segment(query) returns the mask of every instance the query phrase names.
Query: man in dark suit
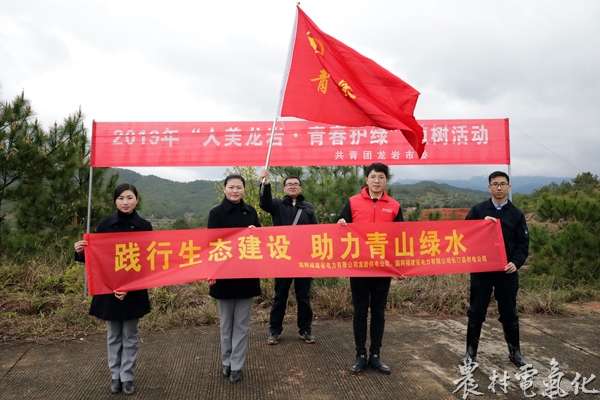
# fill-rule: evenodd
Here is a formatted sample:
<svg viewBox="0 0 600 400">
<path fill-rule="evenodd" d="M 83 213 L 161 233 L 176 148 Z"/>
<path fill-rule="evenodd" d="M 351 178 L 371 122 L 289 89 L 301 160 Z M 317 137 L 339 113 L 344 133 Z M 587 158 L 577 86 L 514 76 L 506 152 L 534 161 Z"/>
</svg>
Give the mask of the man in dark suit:
<svg viewBox="0 0 600 400">
<path fill-rule="evenodd" d="M 525 262 L 528 256 L 529 240 L 529 234 L 524 214 L 507 197 L 510 187 L 509 175 L 501 171 L 495 171 L 489 175 L 489 189 L 492 195 L 491 199 L 475 205 L 471 209 L 465 219 L 470 220 L 481 219 L 490 220 L 501 224 L 508 263 L 502 272 L 484 272 L 471 274 L 470 295 L 470 306 L 467 313 L 468 317 L 467 336 L 467 350 L 462 359 L 463 364 L 475 359 L 482 327 L 493 290 L 498 306 L 500 316 L 499 320 L 502 324 L 506 341 L 508 345 L 510 361 L 518 367 L 528 364 L 520 352 L 519 324 L 516 303 L 519 282 L 518 277 L 518 270 Z"/>
</svg>

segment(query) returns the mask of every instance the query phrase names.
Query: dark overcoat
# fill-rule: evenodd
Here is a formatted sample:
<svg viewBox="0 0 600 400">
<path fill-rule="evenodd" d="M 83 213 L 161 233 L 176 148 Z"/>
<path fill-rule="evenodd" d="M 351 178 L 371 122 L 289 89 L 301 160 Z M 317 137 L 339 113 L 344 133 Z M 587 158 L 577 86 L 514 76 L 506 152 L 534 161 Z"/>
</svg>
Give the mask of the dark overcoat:
<svg viewBox="0 0 600 400">
<path fill-rule="evenodd" d="M 239 203 L 235 204 L 224 198 L 221 204 L 213 208 L 209 214 L 207 228 L 227 228 L 246 227 L 253 225 L 257 227 L 261 226 L 256 210 L 252 206 L 245 204 L 242 199 Z M 216 283 L 210 287 L 209 295 L 217 299 L 249 298 L 261 295 L 260 278 L 251 278 L 247 279 L 217 279 Z"/>
<path fill-rule="evenodd" d="M 104 320 L 125 320 L 138 319 L 150 312 L 150 304 L 148 294 L 148 290 L 129 291 L 122 301 L 117 299 L 114 294 L 106 294 L 93 296 L 89 314 Z M 150 222 L 140 217 L 135 210 L 130 214 L 125 214 L 118 211 L 111 216 L 102 220 L 96 229 L 96 233 L 112 233 L 121 232 L 152 231 L 152 226 Z M 77 252 L 75 258 L 78 261 L 84 262 L 83 252 L 80 256 Z"/>
</svg>

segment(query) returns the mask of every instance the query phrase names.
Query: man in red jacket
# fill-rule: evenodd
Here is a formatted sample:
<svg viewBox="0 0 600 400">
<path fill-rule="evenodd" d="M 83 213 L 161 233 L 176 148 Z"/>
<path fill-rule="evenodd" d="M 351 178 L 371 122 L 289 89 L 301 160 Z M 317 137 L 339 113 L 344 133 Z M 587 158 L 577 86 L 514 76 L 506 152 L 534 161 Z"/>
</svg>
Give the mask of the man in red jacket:
<svg viewBox="0 0 600 400">
<path fill-rule="evenodd" d="M 353 318 L 353 328 L 357 353 L 355 362 L 351 365 L 350 370 L 353 374 L 358 374 L 368 365 L 386 375 L 391 373 L 390 368 L 381 360 L 380 355 L 385 322 L 385 309 L 391 281 L 391 277 L 357 277 L 350 279 L 353 305 L 354 309 Z M 402 211 L 399 203 L 388 195 L 385 190 L 389 177 L 389 168 L 381 163 L 374 163 L 367 168 L 365 176 L 367 187 L 364 187 L 360 193 L 350 198 L 339 217 L 338 224 L 377 222 L 399 222 L 403 221 Z M 371 308 L 370 337 L 370 356 L 368 360 L 366 354 L 367 318 L 369 303 Z"/>
</svg>

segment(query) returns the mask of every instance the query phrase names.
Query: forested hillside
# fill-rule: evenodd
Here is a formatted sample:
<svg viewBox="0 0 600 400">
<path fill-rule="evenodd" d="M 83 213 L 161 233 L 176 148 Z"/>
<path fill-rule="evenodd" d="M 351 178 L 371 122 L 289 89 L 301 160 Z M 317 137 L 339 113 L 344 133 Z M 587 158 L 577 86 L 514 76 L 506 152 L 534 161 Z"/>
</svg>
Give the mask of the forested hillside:
<svg viewBox="0 0 600 400">
<path fill-rule="evenodd" d="M 210 209 L 219 203 L 218 193 L 215 187 L 215 181 L 198 180 L 186 183 L 172 181 L 160 178 L 153 175 L 144 176 L 133 171 L 125 169 L 113 170 L 119 173 L 118 183 L 126 182 L 134 184 L 140 193 L 141 201 L 139 208 L 141 214 L 149 218 L 164 219 L 199 219 L 206 218 Z"/>
<path fill-rule="evenodd" d="M 119 173 L 119 183 L 126 182 L 133 183 L 138 189 L 141 195 L 142 201 L 140 212 L 149 218 L 158 219 L 206 219 L 210 209 L 219 203 L 219 192 L 215 187 L 216 181 L 199 180 L 186 183 L 172 181 L 160 178 L 153 175 L 145 176 L 127 169 L 113 169 L 115 173 Z M 489 198 L 489 192 L 454 187 L 447 184 L 438 184 L 429 180 L 414 184 L 402 184 L 396 183 L 391 186 L 391 195 L 399 200 L 403 207 L 416 207 L 418 203 L 423 208 L 469 208 L 474 204 Z"/>
<path fill-rule="evenodd" d="M 402 184 L 396 183 L 391 186 L 391 195 L 401 203 L 403 207 L 415 207 L 419 205 L 423 208 L 429 209 L 434 208 L 469 208 L 473 205 L 490 197 L 489 191 L 484 191 L 454 187 L 447 184 L 440 184 L 430 181 L 424 181 L 416 184 Z"/>
</svg>

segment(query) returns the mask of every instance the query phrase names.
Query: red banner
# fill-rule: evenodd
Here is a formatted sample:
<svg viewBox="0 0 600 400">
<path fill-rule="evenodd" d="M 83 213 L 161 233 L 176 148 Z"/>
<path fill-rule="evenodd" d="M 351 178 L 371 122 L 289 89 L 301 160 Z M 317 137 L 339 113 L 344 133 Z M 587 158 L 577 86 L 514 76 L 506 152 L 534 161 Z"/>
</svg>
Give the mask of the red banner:
<svg viewBox="0 0 600 400">
<path fill-rule="evenodd" d="M 488 164 L 510 164 L 510 155 L 508 119 L 478 119 L 474 120 L 426 120 L 418 121 L 423 128 L 427 144 L 421 160 L 400 132 L 370 127 L 346 127 L 306 121 L 278 121 L 273 138 L 272 152 L 269 165 L 274 166 L 335 166 L 366 165 L 377 162 L 393 165 Z M 168 166 L 257 166 L 264 165 L 271 136 L 272 121 L 241 122 L 94 122 L 92 132 L 91 167 Z"/>
<path fill-rule="evenodd" d="M 89 234 L 83 236 L 89 243 L 85 250 L 86 268 L 90 295 L 110 293 L 114 290 L 125 291 L 171 285 L 207 279 L 239 278 L 310 277 L 409 276 L 495 271 L 501 271 L 507 263 L 500 224 L 484 220 L 354 224 L 343 226 L 336 224 L 303 225 L 256 228 L 240 228 Z"/>
</svg>

